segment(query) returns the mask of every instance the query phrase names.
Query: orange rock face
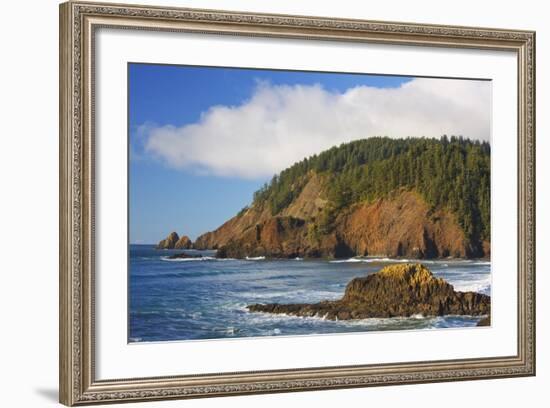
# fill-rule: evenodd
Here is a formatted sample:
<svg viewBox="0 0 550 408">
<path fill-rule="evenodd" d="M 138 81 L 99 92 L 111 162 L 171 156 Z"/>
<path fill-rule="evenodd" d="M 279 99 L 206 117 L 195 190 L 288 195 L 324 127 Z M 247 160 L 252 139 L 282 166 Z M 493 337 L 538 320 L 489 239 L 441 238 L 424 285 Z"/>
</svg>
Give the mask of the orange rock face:
<svg viewBox="0 0 550 408">
<path fill-rule="evenodd" d="M 280 215 L 272 216 L 267 208 L 250 208 L 244 213 L 229 220 L 215 231 L 206 233 L 197 239 L 194 248 L 203 249 L 210 248 L 219 250 L 219 256 L 239 258 L 257 256 L 290 258 L 297 257 L 322 257 L 379 256 L 421 258 L 456 257 L 463 258 L 489 256 L 490 244 L 484 243 L 480 246 L 467 241 L 463 231 L 452 212 L 442 209 L 433 212 L 430 207 L 420 195 L 412 191 L 400 191 L 371 203 L 360 203 L 345 209 L 336 215 L 333 231 L 319 236 L 312 236 L 310 230 L 323 207 L 323 202 L 318 199 L 318 205 L 308 206 L 301 202 L 301 196 Z M 287 210 L 303 217 L 284 215 Z M 315 196 L 310 189 L 307 193 L 310 199 Z M 322 192 L 318 188 L 317 195 Z"/>
<path fill-rule="evenodd" d="M 432 214 L 429 207 L 420 195 L 413 192 L 401 192 L 387 199 L 382 199 L 370 204 L 365 204 L 357 206 L 348 213 L 340 216 L 336 223 L 336 230 L 342 241 L 346 243 L 355 255 L 382 255 L 398 257 L 429 258 L 444 257 L 471 257 L 475 251 L 465 239 L 463 232 L 452 213 L 444 210 L 438 210 Z"/>
</svg>

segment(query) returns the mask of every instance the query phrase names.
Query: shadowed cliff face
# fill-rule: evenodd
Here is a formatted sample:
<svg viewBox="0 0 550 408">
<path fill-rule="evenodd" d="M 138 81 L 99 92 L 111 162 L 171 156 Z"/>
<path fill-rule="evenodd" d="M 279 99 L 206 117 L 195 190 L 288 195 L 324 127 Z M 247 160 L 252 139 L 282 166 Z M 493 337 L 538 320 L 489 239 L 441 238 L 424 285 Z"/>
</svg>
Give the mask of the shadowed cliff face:
<svg viewBox="0 0 550 408">
<path fill-rule="evenodd" d="M 388 266 L 376 273 L 368 276 L 354 279 L 347 285 L 344 296 L 340 300 L 334 301 L 324 301 L 313 304 L 255 304 L 247 306 L 248 310 L 252 312 L 264 312 L 299 316 L 322 317 L 332 320 L 342 320 L 372 318 L 401 317 L 407 317 L 418 314 L 425 316 L 460 315 L 490 315 L 490 296 L 472 292 L 455 292 L 453 286 L 442 279 L 434 277 L 426 267 L 420 264 L 401 264 Z"/>
<path fill-rule="evenodd" d="M 315 220 L 320 217 L 326 202 L 322 200 L 322 188 L 317 177 L 312 182 L 316 188 L 308 188 L 309 182 L 298 198 L 280 215 L 272 216 L 268 209 L 252 207 L 242 214 L 233 218 L 214 231 L 201 235 L 194 244 L 196 249 L 219 249 L 219 257 L 239 258 L 250 256 L 262 256 L 283 258 L 304 257 L 331 257 L 338 258 L 356 256 L 377 255 L 393 257 L 426 258 L 449 257 L 480 257 L 488 254 L 489 243 L 484 251 L 467 241 L 453 214 L 443 209 L 433 212 L 420 195 L 411 191 L 401 191 L 371 203 L 360 203 L 339 211 L 334 221 L 332 231 L 319 234 L 314 232 Z"/>
</svg>

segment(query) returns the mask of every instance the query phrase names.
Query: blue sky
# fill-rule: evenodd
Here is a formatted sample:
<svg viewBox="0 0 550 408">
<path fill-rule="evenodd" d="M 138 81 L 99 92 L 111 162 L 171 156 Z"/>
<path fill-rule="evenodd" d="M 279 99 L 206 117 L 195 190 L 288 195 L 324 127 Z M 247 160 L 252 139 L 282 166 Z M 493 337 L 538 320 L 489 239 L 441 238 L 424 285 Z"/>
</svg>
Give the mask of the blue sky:
<svg viewBox="0 0 550 408">
<path fill-rule="evenodd" d="M 384 132 L 396 136 L 403 136 L 392 115 L 420 118 L 418 123 L 404 123 L 403 127 L 422 129 L 420 136 L 445 132 L 444 125 L 434 125 L 425 112 L 414 112 L 416 95 L 439 92 L 440 86 L 431 82 L 412 84 L 414 78 L 406 77 L 225 68 L 134 64 L 128 66 L 129 114 L 129 199 L 131 243 L 155 243 L 174 230 L 195 239 L 198 235 L 216 228 L 250 202 L 254 192 L 275 173 L 306 156 L 343 142 Z M 433 103 L 441 106 L 436 94 Z M 471 81 L 453 81 L 452 88 L 458 83 Z"/>
</svg>

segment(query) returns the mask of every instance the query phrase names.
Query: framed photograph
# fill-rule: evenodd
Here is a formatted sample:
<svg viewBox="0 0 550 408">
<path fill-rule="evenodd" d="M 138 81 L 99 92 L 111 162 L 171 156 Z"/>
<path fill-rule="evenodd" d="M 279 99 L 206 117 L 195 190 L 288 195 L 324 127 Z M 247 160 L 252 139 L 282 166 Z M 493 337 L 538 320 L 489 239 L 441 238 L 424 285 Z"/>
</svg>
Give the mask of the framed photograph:
<svg viewBox="0 0 550 408">
<path fill-rule="evenodd" d="M 69 2 L 60 5 L 60 401 L 67 405 L 183 398 L 525 376 L 535 375 L 535 32 L 525 31 L 126 5 Z"/>
</svg>

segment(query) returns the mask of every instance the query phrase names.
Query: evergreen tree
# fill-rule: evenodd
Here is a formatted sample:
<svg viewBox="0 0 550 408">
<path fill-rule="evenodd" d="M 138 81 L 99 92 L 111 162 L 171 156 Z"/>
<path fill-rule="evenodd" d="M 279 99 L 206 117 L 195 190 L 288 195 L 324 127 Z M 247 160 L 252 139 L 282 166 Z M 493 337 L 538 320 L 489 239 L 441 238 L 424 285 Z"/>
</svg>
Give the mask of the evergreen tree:
<svg viewBox="0 0 550 408">
<path fill-rule="evenodd" d="M 254 204 L 268 204 L 273 215 L 280 213 L 298 196 L 307 182 L 309 173 L 314 172 L 324 175 L 328 178 L 326 197 L 330 203 L 321 216 L 316 234 L 328 231 L 337 211 L 352 204 L 365 200 L 371 201 L 385 196 L 395 190 L 403 188 L 418 191 L 434 209 L 445 207 L 455 213 L 468 238 L 477 241 L 490 240 L 490 145 L 486 142 L 473 141 L 460 137 L 443 135 L 440 139 L 417 138 L 395 139 L 384 137 L 375 137 L 346 143 L 305 159 L 284 170 L 254 194 Z"/>
</svg>

